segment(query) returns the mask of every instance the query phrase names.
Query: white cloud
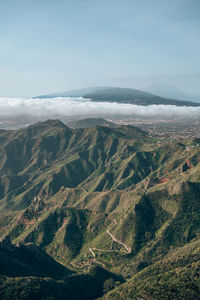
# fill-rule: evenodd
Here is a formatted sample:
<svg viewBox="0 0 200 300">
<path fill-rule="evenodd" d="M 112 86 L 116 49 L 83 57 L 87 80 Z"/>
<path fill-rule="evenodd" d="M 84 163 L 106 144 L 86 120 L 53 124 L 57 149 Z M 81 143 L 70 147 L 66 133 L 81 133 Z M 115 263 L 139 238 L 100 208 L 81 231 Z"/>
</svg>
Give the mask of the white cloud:
<svg viewBox="0 0 200 300">
<path fill-rule="evenodd" d="M 15 98 L 5 98 L 1 97 L 0 100 L 0 115 L 7 116 L 19 116 L 23 114 L 31 115 L 35 117 L 50 118 L 58 116 L 63 116 L 71 118 L 77 116 L 106 116 L 110 116 L 118 114 L 126 116 L 132 116 L 153 118 L 160 117 L 175 118 L 200 117 L 200 107 L 192 107 L 165 105 L 157 105 L 141 106 L 128 104 L 124 104 L 103 102 L 93 102 L 88 99 L 78 98 L 51 98 L 43 99 L 35 98 L 37 99 L 29 98 L 31 99 Z"/>
</svg>

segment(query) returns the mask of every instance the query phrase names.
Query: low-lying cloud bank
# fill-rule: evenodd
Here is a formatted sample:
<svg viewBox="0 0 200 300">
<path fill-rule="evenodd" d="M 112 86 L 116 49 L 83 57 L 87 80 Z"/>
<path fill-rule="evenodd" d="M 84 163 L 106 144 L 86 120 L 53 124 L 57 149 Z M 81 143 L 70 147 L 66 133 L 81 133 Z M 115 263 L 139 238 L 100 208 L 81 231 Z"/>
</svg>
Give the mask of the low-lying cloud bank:
<svg viewBox="0 0 200 300">
<path fill-rule="evenodd" d="M 196 118 L 200 117 L 200 107 L 184 107 L 169 105 L 156 105 L 144 106 L 125 104 L 102 102 L 92 102 L 91 100 L 82 98 L 48 98 L 44 99 L 34 98 L 27 99 L 17 98 L 2 98 L 0 100 L 0 115 L 17 117 L 24 114 L 40 118 L 50 118 L 58 116 L 62 116 L 72 118 L 78 116 L 89 116 L 91 117 L 102 116 L 100 117 L 117 115 L 142 118 Z"/>
</svg>

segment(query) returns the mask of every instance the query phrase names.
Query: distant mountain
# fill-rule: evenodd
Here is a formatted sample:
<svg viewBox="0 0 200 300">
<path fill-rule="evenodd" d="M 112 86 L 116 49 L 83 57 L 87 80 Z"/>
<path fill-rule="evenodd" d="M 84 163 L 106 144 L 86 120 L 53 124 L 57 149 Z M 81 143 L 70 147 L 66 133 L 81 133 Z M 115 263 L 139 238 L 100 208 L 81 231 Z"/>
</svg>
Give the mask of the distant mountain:
<svg viewBox="0 0 200 300">
<path fill-rule="evenodd" d="M 192 95 L 185 93 L 179 89 L 169 84 L 159 82 L 151 85 L 144 89 L 145 91 L 149 92 L 158 96 L 181 100 L 188 101 L 193 101 L 199 103 L 200 101 L 200 96 Z"/>
<path fill-rule="evenodd" d="M 134 89 L 126 88 L 107 88 L 109 89 L 101 90 L 88 94 L 84 95 L 84 97 L 91 99 L 93 100 L 91 101 L 102 102 L 111 102 L 124 103 L 140 105 L 145 105 L 143 106 L 157 104 L 183 106 L 200 106 L 200 104 L 194 102 L 186 101 L 175 100 L 157 96 L 154 95 L 146 92 Z"/>
<path fill-rule="evenodd" d="M 100 118 L 86 118 L 88 119 L 84 119 L 76 121 L 72 121 L 67 124 L 69 127 L 74 129 L 77 128 L 88 128 L 94 126 L 100 125 L 101 126 L 116 126 L 115 124 L 104 119 Z"/>
<path fill-rule="evenodd" d="M 87 88 L 77 89 L 71 90 L 64 92 L 53 93 L 45 95 L 41 95 L 34 98 L 46 98 L 63 97 L 82 97 L 87 94 L 88 94 L 101 90 L 107 89 L 109 87 L 91 87 Z"/>
<path fill-rule="evenodd" d="M 166 105 L 187 106 L 200 106 L 200 103 L 197 103 L 189 101 L 185 101 L 170 99 L 154 95 L 150 93 L 135 89 L 129 88 L 121 88 L 107 87 L 109 88 L 101 87 L 94 88 L 89 88 L 71 91 L 63 93 L 58 93 L 40 96 L 36 98 L 68 97 L 79 97 L 88 98 L 95 102 L 112 102 L 132 104 L 141 105 L 145 105 L 145 106 L 149 105 L 158 104 Z"/>
</svg>

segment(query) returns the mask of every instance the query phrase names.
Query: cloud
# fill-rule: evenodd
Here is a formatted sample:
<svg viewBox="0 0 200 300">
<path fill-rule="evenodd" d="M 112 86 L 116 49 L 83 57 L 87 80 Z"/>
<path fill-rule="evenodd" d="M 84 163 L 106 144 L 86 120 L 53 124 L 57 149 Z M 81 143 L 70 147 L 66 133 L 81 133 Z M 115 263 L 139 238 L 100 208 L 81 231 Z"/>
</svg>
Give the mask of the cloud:
<svg viewBox="0 0 200 300">
<path fill-rule="evenodd" d="M 200 117 L 200 107 L 184 107 L 168 105 L 160 105 L 140 106 L 136 105 L 102 102 L 93 102 L 89 99 L 77 98 L 49 98 L 45 99 L 33 98 L 28 99 L 18 98 L 2 98 L 0 100 L 0 115 L 5 116 L 11 116 L 16 117 L 24 114 L 44 119 L 45 118 L 53 118 L 61 116 L 71 118 L 79 116 L 92 117 L 112 117 L 113 115 L 117 115 L 130 117 L 132 116 L 140 118 L 195 118 Z"/>
</svg>

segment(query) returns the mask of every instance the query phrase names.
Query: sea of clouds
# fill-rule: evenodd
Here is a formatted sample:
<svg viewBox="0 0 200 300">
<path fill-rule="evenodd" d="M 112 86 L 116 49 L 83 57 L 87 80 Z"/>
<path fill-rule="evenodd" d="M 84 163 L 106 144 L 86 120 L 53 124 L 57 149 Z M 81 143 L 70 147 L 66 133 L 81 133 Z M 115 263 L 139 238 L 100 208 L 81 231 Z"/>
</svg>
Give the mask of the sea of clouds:
<svg viewBox="0 0 200 300">
<path fill-rule="evenodd" d="M 188 118 L 196 118 L 200 117 L 200 107 L 191 107 L 167 105 L 157 105 L 141 106 L 137 105 L 103 102 L 93 102 L 89 99 L 79 98 L 31 98 L 27 99 L 21 98 L 10 98 L 0 97 L 0 116 L 19 116 L 24 114 L 36 117 L 47 118 L 58 116 L 62 116 L 72 118 L 78 116 L 111 117 L 114 115 L 126 116 L 130 117 L 132 116 L 140 118 Z"/>
</svg>

